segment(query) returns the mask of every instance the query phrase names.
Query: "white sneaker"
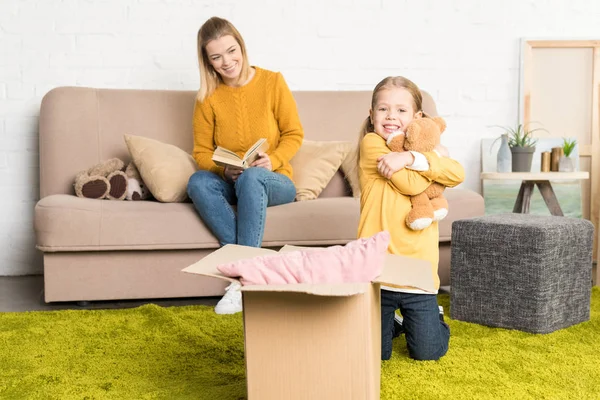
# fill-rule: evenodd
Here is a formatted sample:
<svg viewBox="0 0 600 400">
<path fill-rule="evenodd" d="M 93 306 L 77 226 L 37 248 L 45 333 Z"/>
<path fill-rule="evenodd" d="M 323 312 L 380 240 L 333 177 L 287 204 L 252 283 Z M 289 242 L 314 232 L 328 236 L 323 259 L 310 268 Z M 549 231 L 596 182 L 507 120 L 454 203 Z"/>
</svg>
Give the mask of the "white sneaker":
<svg viewBox="0 0 600 400">
<path fill-rule="evenodd" d="M 237 282 L 233 282 L 226 288 L 226 292 L 222 298 L 215 307 L 215 313 L 220 314 L 234 314 L 242 311 L 242 303 L 241 284 Z"/>
</svg>

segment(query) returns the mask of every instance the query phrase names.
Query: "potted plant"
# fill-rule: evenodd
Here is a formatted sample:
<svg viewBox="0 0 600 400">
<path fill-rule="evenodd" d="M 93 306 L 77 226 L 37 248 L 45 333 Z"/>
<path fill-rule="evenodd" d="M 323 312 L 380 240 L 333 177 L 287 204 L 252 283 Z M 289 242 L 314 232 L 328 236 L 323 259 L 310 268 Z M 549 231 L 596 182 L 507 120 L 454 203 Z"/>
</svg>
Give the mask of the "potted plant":
<svg viewBox="0 0 600 400">
<path fill-rule="evenodd" d="M 575 169 L 575 164 L 571 155 L 577 143 L 577 139 L 571 139 L 563 138 L 563 146 L 562 144 L 563 154 L 559 160 L 559 172 L 573 172 Z"/>
<path fill-rule="evenodd" d="M 510 148 L 512 163 L 512 172 L 530 172 L 537 139 L 532 138 L 535 131 L 546 129 L 540 128 L 531 129 L 520 123 L 515 127 L 505 126 L 497 126 L 505 130 L 503 134 L 508 136 L 508 147 Z"/>
</svg>

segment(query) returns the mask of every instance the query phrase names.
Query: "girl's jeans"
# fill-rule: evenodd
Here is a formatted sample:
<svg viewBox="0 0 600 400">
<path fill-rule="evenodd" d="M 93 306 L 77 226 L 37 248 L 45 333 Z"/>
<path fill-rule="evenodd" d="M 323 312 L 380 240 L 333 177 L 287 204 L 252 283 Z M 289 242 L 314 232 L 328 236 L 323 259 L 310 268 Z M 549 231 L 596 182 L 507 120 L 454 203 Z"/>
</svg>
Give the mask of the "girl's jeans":
<svg viewBox="0 0 600 400">
<path fill-rule="evenodd" d="M 382 353 L 382 360 L 387 360 L 391 357 L 392 349 L 392 340 L 394 336 L 394 314 L 397 309 L 401 311 L 403 318 L 403 326 L 406 338 L 407 346 L 410 357 L 417 360 L 437 360 L 447 353 L 450 333 L 448 325 L 440 320 L 439 310 L 436 295 L 430 294 L 418 294 L 397 292 L 381 289 Z"/>
<path fill-rule="evenodd" d="M 284 175 L 270 171 L 264 168 L 252 167 L 245 170 L 234 183 L 227 182 L 217 175 L 211 172 L 203 170 L 198 171 L 191 176 L 187 188 L 187 192 L 202 220 L 217 238 L 222 246 L 229 244 L 236 244 L 257 247 L 261 246 L 263 237 L 267 206 L 273 206 L 292 202 L 296 195 L 296 190 L 292 181 Z M 232 206 L 237 204 L 237 217 Z"/>
</svg>

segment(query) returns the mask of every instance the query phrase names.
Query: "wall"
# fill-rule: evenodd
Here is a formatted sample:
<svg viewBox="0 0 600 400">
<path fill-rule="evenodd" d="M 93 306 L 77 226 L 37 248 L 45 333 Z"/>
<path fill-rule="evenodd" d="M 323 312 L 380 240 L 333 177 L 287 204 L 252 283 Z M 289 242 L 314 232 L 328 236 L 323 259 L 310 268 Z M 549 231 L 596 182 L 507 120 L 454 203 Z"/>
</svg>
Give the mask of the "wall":
<svg viewBox="0 0 600 400">
<path fill-rule="evenodd" d="M 387 75 L 406 75 L 432 94 L 449 126 L 443 140 L 455 158 L 462 162 L 468 172 L 464 187 L 480 190 L 480 138 L 499 134 L 490 125 L 513 124 L 518 118 L 520 38 L 591 38 L 598 35 L 600 4 L 597 0 L 514 0 L 490 2 L 471 0 L 352 0 L 256 0 L 252 1 L 140 0 L 1 0 L 0 5 L 0 183 L 2 216 L 0 226 L 0 276 L 41 273 L 40 254 L 34 249 L 33 208 L 38 198 L 38 161 L 37 128 L 40 100 L 52 87 L 70 85 L 78 86 L 196 90 L 199 82 L 195 49 L 196 32 L 203 21 L 214 14 L 230 19 L 244 35 L 252 64 L 282 72 L 293 90 L 371 90 L 378 81 Z"/>
</svg>

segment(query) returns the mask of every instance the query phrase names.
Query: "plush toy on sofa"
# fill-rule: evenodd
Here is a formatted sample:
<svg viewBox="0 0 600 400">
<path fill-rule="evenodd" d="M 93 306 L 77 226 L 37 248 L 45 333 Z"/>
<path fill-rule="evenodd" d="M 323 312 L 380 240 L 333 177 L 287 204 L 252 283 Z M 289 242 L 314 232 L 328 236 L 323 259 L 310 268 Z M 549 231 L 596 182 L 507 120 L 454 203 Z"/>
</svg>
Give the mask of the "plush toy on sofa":
<svg viewBox="0 0 600 400">
<path fill-rule="evenodd" d="M 86 170 L 80 172 L 76 175 L 74 185 L 75 192 L 78 197 L 97 199 L 101 199 L 105 198 L 113 200 L 124 200 L 127 193 L 127 184 L 128 186 L 127 176 L 123 171 L 125 165 L 123 161 L 117 158 L 113 158 L 95 165 Z"/>
<path fill-rule="evenodd" d="M 429 152 L 433 151 L 436 145 L 440 143 L 440 137 L 446 127 L 445 121 L 440 117 L 428 118 L 429 117 L 415 119 L 407 126 L 406 134 L 393 134 L 388 139 L 388 145 L 392 151 L 406 151 Z M 443 195 L 445 187 L 437 182 L 433 182 L 425 191 L 417 195 L 411 196 L 412 209 L 406 217 L 406 223 L 408 227 L 414 230 L 421 230 L 427 228 L 434 221 L 438 221 L 446 217 L 448 213 L 448 202 Z"/>
<path fill-rule="evenodd" d="M 144 183 L 134 163 L 130 162 L 126 168 L 125 173 L 127 176 L 127 182 L 128 182 L 126 198 L 128 200 L 134 200 L 134 201 L 146 199 L 150 197 L 150 193 L 147 187 Z"/>
</svg>

